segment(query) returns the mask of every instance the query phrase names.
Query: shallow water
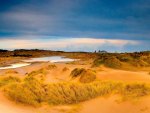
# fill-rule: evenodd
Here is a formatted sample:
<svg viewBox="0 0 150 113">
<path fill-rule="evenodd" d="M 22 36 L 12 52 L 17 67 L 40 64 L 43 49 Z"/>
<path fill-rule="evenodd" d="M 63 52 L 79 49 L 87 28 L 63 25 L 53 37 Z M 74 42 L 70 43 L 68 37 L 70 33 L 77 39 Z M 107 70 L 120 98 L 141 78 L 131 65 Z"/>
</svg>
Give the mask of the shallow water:
<svg viewBox="0 0 150 113">
<path fill-rule="evenodd" d="M 75 59 L 68 58 L 60 56 L 53 56 L 49 57 L 44 57 L 36 58 L 32 58 L 28 60 L 22 60 L 25 62 L 35 62 L 48 61 L 55 63 L 56 62 L 68 62 L 75 61 Z"/>
<path fill-rule="evenodd" d="M 0 69 L 12 69 L 22 67 L 30 65 L 32 63 L 15 63 L 17 64 L 12 64 L 8 66 L 2 67 L 0 67 Z"/>
<path fill-rule="evenodd" d="M 26 66 L 31 65 L 32 62 L 40 62 L 44 61 L 44 62 L 48 61 L 53 63 L 58 62 L 69 62 L 74 61 L 77 59 L 73 59 L 60 56 L 52 56 L 48 57 L 43 57 L 37 58 L 33 58 L 26 60 L 21 60 L 26 63 L 18 63 L 12 64 L 8 66 L 2 67 L 0 67 L 0 71 L 2 69 L 12 69 Z"/>
</svg>

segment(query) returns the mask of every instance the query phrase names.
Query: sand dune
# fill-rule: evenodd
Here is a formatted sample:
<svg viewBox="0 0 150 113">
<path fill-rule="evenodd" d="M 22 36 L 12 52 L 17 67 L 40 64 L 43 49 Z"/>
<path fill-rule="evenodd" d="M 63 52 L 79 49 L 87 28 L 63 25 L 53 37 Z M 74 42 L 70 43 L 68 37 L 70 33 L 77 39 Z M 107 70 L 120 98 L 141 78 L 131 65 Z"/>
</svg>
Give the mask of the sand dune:
<svg viewBox="0 0 150 113">
<path fill-rule="evenodd" d="M 139 100 L 135 102 L 133 101 L 129 101 L 121 102 L 119 96 L 111 96 L 106 98 L 102 97 L 101 97 L 84 102 L 80 104 L 81 108 L 76 112 L 79 113 L 150 113 L 150 97 L 146 97 L 142 98 Z M 66 112 L 67 113 L 71 111 L 73 108 L 68 105 L 62 106 L 56 106 L 52 107 L 48 106 L 44 106 L 37 108 L 27 106 L 23 105 L 17 104 L 7 99 L 1 94 L 0 95 L 0 113 L 62 113 Z M 74 111 L 70 112 L 72 113 L 74 113 Z"/>
<path fill-rule="evenodd" d="M 141 99 L 136 102 L 129 101 L 123 102 L 118 102 L 119 100 L 118 96 L 112 96 L 108 98 L 106 98 L 102 97 L 91 100 L 83 103 L 83 105 L 82 110 L 78 113 L 150 113 L 150 97 L 145 97 Z"/>
<path fill-rule="evenodd" d="M 145 97 L 135 103 L 127 101 L 128 102 L 119 102 L 119 103 L 115 100 L 119 100 L 119 96 L 111 96 L 107 98 L 101 97 L 84 102 L 80 104 L 83 107 L 77 112 L 82 113 L 150 113 L 150 97 Z M 17 104 L 7 99 L 1 92 L 0 95 L 0 113 L 62 113 L 64 112 L 69 113 L 70 109 L 72 109 L 73 108 L 69 106 L 60 106 L 52 107 L 44 105 L 44 106 L 36 108 L 24 105 Z M 150 77 L 148 73 L 148 72 L 143 71 L 139 71 L 137 72 L 120 70 L 112 69 L 104 67 L 99 67 L 101 68 L 95 68 L 96 72 L 97 78 L 101 80 L 114 80 L 127 82 L 132 81 L 130 82 L 137 81 L 146 82 L 150 82 Z M 88 65 L 79 65 L 60 63 L 56 63 L 57 68 L 55 69 L 50 70 L 46 76 L 47 78 L 47 82 L 51 82 L 68 81 L 69 79 L 70 73 L 73 69 L 77 67 L 84 68 L 90 68 L 90 66 Z M 20 74 L 16 75 L 19 76 L 24 77 L 26 73 L 28 73 L 32 71 L 37 70 L 50 64 L 52 63 L 35 63 L 35 64 L 28 66 L 20 68 L 14 69 L 15 70 Z M 65 72 L 62 71 L 64 67 L 66 67 L 70 69 Z M 4 70 L 0 72 L 2 74 L 4 73 L 8 70 Z M 69 111 L 68 108 L 68 107 L 69 107 Z"/>
<path fill-rule="evenodd" d="M 136 82 L 134 81 L 143 82 L 150 82 L 150 77 L 148 72 L 144 71 L 135 71 L 137 72 L 133 71 L 128 71 L 113 69 L 108 68 L 104 67 L 101 68 L 102 71 L 98 71 L 97 73 L 97 77 L 102 80 L 117 80 L 127 82 L 127 81 L 130 82 Z"/>
</svg>

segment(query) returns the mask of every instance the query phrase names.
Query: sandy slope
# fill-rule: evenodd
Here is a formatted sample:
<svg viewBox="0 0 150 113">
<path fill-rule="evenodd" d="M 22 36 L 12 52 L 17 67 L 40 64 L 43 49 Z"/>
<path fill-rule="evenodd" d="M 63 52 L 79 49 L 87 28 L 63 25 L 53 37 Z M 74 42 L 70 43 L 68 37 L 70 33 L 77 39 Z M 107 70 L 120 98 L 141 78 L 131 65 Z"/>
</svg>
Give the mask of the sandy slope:
<svg viewBox="0 0 150 113">
<path fill-rule="evenodd" d="M 1 92 L 0 94 L 0 113 L 34 113 L 35 109 L 30 107 L 26 107 L 22 105 L 17 105 L 17 104 L 13 102 L 8 100 L 7 98 L 6 100 L 6 96 L 5 98 Z"/>
<path fill-rule="evenodd" d="M 108 98 L 106 98 L 102 97 L 91 100 L 83 103 L 83 106 L 80 112 L 78 113 L 150 113 L 150 97 L 146 97 L 142 98 L 136 102 L 127 101 L 125 102 L 118 102 L 118 96 L 112 96 Z"/>
<path fill-rule="evenodd" d="M 78 105 L 68 105 L 54 106 L 44 105 L 40 107 L 33 107 L 21 104 L 16 103 L 7 99 L 1 92 L 0 95 L 0 113 L 65 113 L 63 112 L 70 113 L 76 113 L 73 111 L 77 111 L 79 110 L 78 107 L 79 109 Z"/>
<path fill-rule="evenodd" d="M 101 69 L 96 69 L 101 71 L 97 71 L 97 78 L 101 79 L 102 80 L 115 80 L 127 82 L 133 82 L 137 81 L 140 82 L 138 81 L 143 82 L 148 82 L 149 84 L 150 80 L 150 77 L 149 72 L 145 71 L 135 71 L 137 72 L 132 71 L 128 71 L 113 69 L 108 68 L 104 67 L 99 68 Z"/>
</svg>

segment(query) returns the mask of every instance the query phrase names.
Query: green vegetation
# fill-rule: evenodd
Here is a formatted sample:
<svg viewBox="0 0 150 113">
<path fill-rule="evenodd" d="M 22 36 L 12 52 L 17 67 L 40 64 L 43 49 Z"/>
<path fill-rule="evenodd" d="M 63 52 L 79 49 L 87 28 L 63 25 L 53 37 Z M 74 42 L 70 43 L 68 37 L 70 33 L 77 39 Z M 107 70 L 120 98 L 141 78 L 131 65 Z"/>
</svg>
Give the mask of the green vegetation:
<svg viewBox="0 0 150 113">
<path fill-rule="evenodd" d="M 108 67 L 115 68 L 119 68 L 123 65 L 122 64 L 117 58 L 112 56 L 111 58 L 111 56 L 107 56 L 107 57 L 96 59 L 94 62 L 94 66 L 98 66 L 102 64 L 103 64 Z"/>
<path fill-rule="evenodd" d="M 49 56 L 57 56 L 61 55 L 64 56 L 68 56 L 72 58 L 77 58 L 81 59 L 84 58 L 82 59 L 88 58 L 92 58 L 96 55 L 95 54 L 87 52 L 72 52 L 56 51 L 47 50 L 31 49 L 17 49 L 13 51 L 5 50 L 0 50 L 0 57 L 34 57 Z"/>
<path fill-rule="evenodd" d="M 139 67 L 146 67 L 150 66 L 150 52 L 140 52 L 138 53 L 106 53 L 98 54 L 98 56 L 93 62 L 93 66 L 98 66 L 102 65 L 112 68 L 125 68 L 126 66 Z"/>
<path fill-rule="evenodd" d="M 50 83 L 46 83 L 42 80 L 38 79 L 33 76 L 27 76 L 24 80 L 20 81 L 18 78 L 8 77 L 1 79 L 0 78 L 0 82 L 5 80 L 8 81 L 7 84 L 3 85 L 4 94 L 10 99 L 15 101 L 18 102 L 35 106 L 39 106 L 43 103 L 47 103 L 52 105 L 65 104 L 73 104 L 88 100 L 92 98 L 94 98 L 98 96 L 103 96 L 113 94 L 119 94 L 123 96 L 123 97 L 127 99 L 131 99 L 148 95 L 150 94 L 150 84 L 138 83 L 125 83 L 121 82 L 105 81 L 96 81 L 89 83 L 85 84 L 77 82 L 68 82 Z M 13 82 L 9 82 L 12 81 L 13 79 Z"/>
<path fill-rule="evenodd" d="M 76 68 L 71 72 L 70 76 L 74 79 L 79 77 L 79 81 L 83 83 L 88 83 L 93 81 L 96 79 L 96 75 L 95 72 L 89 69 L 80 68 Z"/>
</svg>

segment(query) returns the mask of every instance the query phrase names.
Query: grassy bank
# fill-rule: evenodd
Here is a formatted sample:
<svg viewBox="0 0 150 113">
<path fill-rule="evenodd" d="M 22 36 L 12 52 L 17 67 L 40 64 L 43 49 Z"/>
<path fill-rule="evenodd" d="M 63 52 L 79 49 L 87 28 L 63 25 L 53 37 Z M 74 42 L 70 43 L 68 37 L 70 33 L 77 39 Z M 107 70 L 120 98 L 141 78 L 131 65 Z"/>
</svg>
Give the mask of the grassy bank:
<svg viewBox="0 0 150 113">
<path fill-rule="evenodd" d="M 41 105 L 43 103 L 47 103 L 52 105 L 65 104 L 73 104 L 88 100 L 99 96 L 103 96 L 113 94 L 117 94 L 121 95 L 127 99 L 137 98 L 143 96 L 149 95 L 150 93 L 150 86 L 149 84 L 139 83 L 127 83 L 111 81 L 96 81 L 89 83 L 70 82 L 50 83 L 46 83 L 42 80 L 36 78 L 32 76 L 27 76 L 23 81 L 19 80 L 19 78 L 15 79 L 12 80 L 13 79 L 10 77 L 11 80 L 4 81 L 6 82 L 0 87 L 3 89 L 5 95 L 10 99 L 14 101 L 30 105 L 37 106 Z M 2 79 L 0 79 L 0 84 L 2 80 L 6 78 L 5 77 Z"/>
<path fill-rule="evenodd" d="M 131 53 L 106 53 L 98 54 L 97 58 L 93 61 L 93 65 L 91 66 L 96 67 L 102 65 L 106 66 L 107 67 L 121 69 L 125 69 L 129 67 L 129 68 L 133 67 L 131 68 L 145 67 L 149 67 L 150 65 L 150 52 L 148 51 L 146 52 L 141 52 L 137 53 L 139 52 Z"/>
</svg>

